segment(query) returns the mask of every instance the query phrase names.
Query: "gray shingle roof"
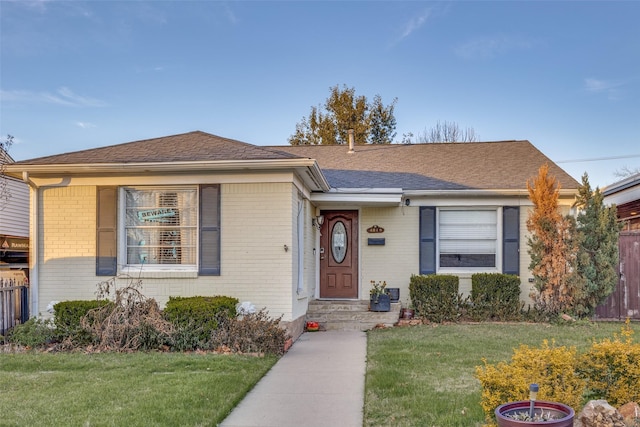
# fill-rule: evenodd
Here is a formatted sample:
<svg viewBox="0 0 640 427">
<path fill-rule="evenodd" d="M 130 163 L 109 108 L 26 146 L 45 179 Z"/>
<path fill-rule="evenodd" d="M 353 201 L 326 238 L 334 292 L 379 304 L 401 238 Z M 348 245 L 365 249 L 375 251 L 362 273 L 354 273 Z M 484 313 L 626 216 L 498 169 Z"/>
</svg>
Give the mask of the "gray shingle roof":
<svg viewBox="0 0 640 427">
<path fill-rule="evenodd" d="M 335 188 L 401 188 L 405 190 L 453 190 L 476 189 L 515 190 L 526 189 L 527 180 L 537 175 L 540 166 L 548 162 L 552 174 L 558 179 L 563 189 L 576 189 L 580 184 L 527 141 L 506 141 L 500 142 L 367 145 L 356 145 L 354 153 L 348 153 L 348 146 L 258 146 L 198 131 L 144 140 L 15 162 L 12 166 L 45 165 L 72 165 L 225 161 L 304 159 L 315 159 L 330 185 Z"/>
<path fill-rule="evenodd" d="M 496 142 L 369 145 L 355 145 L 355 153 L 348 153 L 348 146 L 299 146 L 271 147 L 288 153 L 315 159 L 332 187 L 370 188 L 377 187 L 402 188 L 406 190 L 516 189 L 525 189 L 527 180 L 537 175 L 539 167 L 545 163 L 549 164 L 551 174 L 558 179 L 562 189 L 576 189 L 579 183 L 542 153 L 528 141 L 503 141 Z"/>
<path fill-rule="evenodd" d="M 274 160 L 292 158 L 296 158 L 296 155 L 217 136 L 199 131 L 138 141 L 62 154 L 43 157 L 17 162 L 16 165 L 73 164 L 137 163 L 150 163 L 203 161 L 248 160 Z"/>
</svg>

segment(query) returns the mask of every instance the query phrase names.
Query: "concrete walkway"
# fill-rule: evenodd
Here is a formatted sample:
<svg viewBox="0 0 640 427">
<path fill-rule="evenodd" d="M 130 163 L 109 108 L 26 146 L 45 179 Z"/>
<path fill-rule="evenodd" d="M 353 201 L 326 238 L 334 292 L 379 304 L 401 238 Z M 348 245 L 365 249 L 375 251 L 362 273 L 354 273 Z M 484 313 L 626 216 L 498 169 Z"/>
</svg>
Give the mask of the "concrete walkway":
<svg viewBox="0 0 640 427">
<path fill-rule="evenodd" d="M 219 426 L 229 427 L 361 427 L 363 422 L 364 382 L 366 366 L 366 333 L 360 332 L 326 331 L 326 332 L 305 332 L 224 421 Z"/>
</svg>

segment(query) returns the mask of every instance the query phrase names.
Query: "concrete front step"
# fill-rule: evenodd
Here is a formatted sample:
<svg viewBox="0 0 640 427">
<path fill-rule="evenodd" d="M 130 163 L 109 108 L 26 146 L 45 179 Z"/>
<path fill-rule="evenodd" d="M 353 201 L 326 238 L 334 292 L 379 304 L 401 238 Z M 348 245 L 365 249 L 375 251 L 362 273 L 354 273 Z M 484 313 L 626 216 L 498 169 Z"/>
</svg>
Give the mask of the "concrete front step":
<svg viewBox="0 0 640 427">
<path fill-rule="evenodd" d="M 373 312 L 369 311 L 369 301 L 333 301 L 315 300 L 310 302 L 305 320 L 318 322 L 321 330 L 366 331 L 379 325 L 392 326 L 398 322 L 400 314 L 401 303 L 392 303 L 390 312 Z"/>
</svg>

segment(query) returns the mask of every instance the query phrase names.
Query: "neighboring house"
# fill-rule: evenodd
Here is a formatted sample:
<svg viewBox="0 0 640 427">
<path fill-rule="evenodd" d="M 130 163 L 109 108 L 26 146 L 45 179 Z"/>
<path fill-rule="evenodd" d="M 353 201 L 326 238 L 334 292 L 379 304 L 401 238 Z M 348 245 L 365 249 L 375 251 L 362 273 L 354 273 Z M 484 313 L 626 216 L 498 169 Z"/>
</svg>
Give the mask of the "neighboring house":
<svg viewBox="0 0 640 427">
<path fill-rule="evenodd" d="M 7 152 L 0 148 L 0 199 L 0 335 L 4 335 L 7 330 L 29 319 L 28 297 L 29 293 L 27 276 L 28 270 L 29 242 L 29 186 L 21 180 L 4 175 L 5 164 L 13 163 L 13 159 Z"/>
<path fill-rule="evenodd" d="M 597 308 L 596 315 L 601 318 L 608 318 L 623 319 L 627 318 L 640 319 L 640 174 L 636 174 L 603 188 L 604 203 L 608 205 L 616 204 L 618 220 L 623 224 L 619 239 L 619 249 L 620 255 L 619 268 L 619 281 L 615 291 L 604 303 Z"/>
<path fill-rule="evenodd" d="M 0 271 L 15 270 L 28 270 L 29 237 L 29 186 L 20 179 L 9 176 L 0 176 L 1 193 L 0 198 Z M 0 159 L 3 165 L 13 164 L 13 158 L 0 148 Z"/>
<path fill-rule="evenodd" d="M 526 220 L 530 206 L 526 184 L 546 162 L 561 184 L 561 207 L 568 212 L 574 202 L 579 184 L 527 141 L 446 144 L 326 146 L 257 146 L 196 131 L 189 133 L 22 161 L 9 166 L 8 173 L 29 183 L 32 197 L 32 250 L 31 277 L 33 313 L 43 312 L 51 300 L 94 299 L 97 283 L 115 276 L 141 277 L 145 294 L 164 304 L 170 296 L 227 295 L 249 302 L 281 318 L 295 338 L 302 332 L 309 301 L 316 299 L 369 300 L 370 281 L 386 281 L 388 286 L 400 288 L 401 302 L 409 303 L 409 281 L 412 274 L 451 273 L 460 276 L 462 292 L 469 293 L 473 272 L 501 272 L 521 275 L 523 300 L 528 300 L 529 284 Z"/>
<path fill-rule="evenodd" d="M 602 189 L 603 198 L 605 204 L 610 205 L 615 204 L 617 207 L 618 220 L 622 222 L 624 231 L 640 230 L 640 172 L 610 185 Z"/>
</svg>

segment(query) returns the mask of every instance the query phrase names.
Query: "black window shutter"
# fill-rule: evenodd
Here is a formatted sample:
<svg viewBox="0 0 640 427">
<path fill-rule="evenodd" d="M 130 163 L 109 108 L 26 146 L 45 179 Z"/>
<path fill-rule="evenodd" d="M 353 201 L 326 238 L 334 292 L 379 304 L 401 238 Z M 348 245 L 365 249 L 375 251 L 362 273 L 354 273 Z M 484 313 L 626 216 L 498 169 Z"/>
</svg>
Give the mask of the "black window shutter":
<svg viewBox="0 0 640 427">
<path fill-rule="evenodd" d="M 97 216 L 96 275 L 98 276 L 115 276 L 117 273 L 117 187 L 97 187 Z"/>
<path fill-rule="evenodd" d="M 420 208 L 420 261 L 420 274 L 436 274 L 436 208 L 427 206 Z"/>
<path fill-rule="evenodd" d="M 199 256 L 199 275 L 220 275 L 220 185 L 200 185 L 200 201 L 199 214 L 200 222 L 199 237 L 200 241 Z"/>
<path fill-rule="evenodd" d="M 519 206 L 503 206 L 503 273 L 506 274 L 510 274 L 519 275 Z"/>
</svg>

